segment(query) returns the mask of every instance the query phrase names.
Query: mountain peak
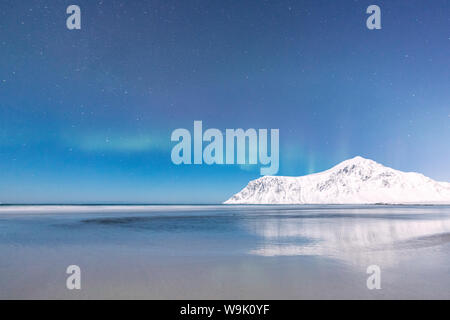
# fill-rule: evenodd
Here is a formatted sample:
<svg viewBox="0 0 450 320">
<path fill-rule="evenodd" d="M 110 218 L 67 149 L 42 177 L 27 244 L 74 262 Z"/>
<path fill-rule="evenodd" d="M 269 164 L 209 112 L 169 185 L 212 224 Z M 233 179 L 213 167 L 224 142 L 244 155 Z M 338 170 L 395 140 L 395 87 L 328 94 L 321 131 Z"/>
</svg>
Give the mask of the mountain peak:
<svg viewBox="0 0 450 320">
<path fill-rule="evenodd" d="M 381 165 L 379 164 L 373 160 L 369 159 L 359 156 L 355 156 L 355 157 L 344 161 L 337 165 L 337 166 L 344 165 L 355 164 L 360 165 L 364 164 L 369 165 Z"/>
<path fill-rule="evenodd" d="M 342 162 L 330 169 L 319 173 L 298 177 L 287 177 L 277 176 L 260 178 L 252 181 L 241 191 L 225 202 L 227 204 L 345 204 L 402 203 L 450 203 L 450 183 L 438 182 L 417 173 L 407 173 L 384 166 L 372 160 L 357 156 Z"/>
<path fill-rule="evenodd" d="M 385 171 L 395 171 L 392 169 L 384 166 L 370 159 L 364 158 L 360 156 L 356 156 L 356 157 L 346 160 L 323 172 L 317 173 L 320 175 L 326 174 L 343 175 L 358 175 L 362 177 L 373 176 L 376 172 Z"/>
</svg>

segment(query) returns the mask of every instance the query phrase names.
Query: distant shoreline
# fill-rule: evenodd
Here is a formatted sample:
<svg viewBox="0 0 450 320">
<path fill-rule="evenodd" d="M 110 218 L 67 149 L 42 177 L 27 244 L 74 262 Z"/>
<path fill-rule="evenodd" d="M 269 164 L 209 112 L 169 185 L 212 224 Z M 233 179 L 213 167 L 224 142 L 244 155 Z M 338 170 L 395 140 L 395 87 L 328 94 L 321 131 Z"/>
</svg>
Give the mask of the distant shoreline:
<svg viewBox="0 0 450 320">
<path fill-rule="evenodd" d="M 183 203 L 173 203 L 169 204 L 165 203 L 37 203 L 0 203 L 0 207 L 23 206 L 34 206 L 38 207 L 51 206 L 69 206 L 73 207 L 84 206 L 112 206 L 110 207 L 129 206 L 141 207 L 150 206 L 222 206 L 226 207 L 245 206 L 271 206 L 275 207 L 298 206 L 449 206 L 450 203 L 346 203 L 339 204 L 335 203 L 313 203 L 291 204 L 281 204 L 283 203 L 275 204 L 244 204 L 246 203 L 238 204 L 210 203 L 189 204 Z"/>
</svg>

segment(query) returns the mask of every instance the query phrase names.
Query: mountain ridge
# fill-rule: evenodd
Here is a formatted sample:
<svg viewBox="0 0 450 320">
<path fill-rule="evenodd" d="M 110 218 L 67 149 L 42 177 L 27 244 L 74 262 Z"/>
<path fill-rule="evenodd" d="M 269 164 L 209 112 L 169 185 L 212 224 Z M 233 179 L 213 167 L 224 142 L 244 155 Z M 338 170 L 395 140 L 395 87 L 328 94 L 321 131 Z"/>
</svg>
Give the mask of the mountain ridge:
<svg viewBox="0 0 450 320">
<path fill-rule="evenodd" d="M 450 183 L 436 181 L 419 173 L 413 172 L 404 172 L 384 166 L 372 160 L 358 156 L 342 162 L 327 170 L 317 173 L 298 177 L 266 176 L 250 181 L 246 187 L 223 203 L 226 204 L 374 204 L 378 203 L 395 204 L 450 204 Z"/>
</svg>

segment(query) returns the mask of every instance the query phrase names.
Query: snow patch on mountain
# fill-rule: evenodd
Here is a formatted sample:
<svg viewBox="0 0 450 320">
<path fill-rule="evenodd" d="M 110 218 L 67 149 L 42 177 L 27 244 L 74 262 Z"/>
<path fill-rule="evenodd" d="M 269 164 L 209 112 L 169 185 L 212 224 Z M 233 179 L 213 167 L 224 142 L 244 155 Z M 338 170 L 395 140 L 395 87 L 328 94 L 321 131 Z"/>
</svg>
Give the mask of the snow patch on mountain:
<svg viewBox="0 0 450 320">
<path fill-rule="evenodd" d="M 450 183 L 435 181 L 421 174 L 412 172 L 404 172 L 384 166 L 372 160 L 363 158 L 359 156 L 345 161 L 326 171 L 314 174 L 299 177 L 265 176 L 250 182 L 244 189 L 227 200 L 224 204 L 374 204 L 378 203 L 395 204 L 450 204 Z"/>
</svg>

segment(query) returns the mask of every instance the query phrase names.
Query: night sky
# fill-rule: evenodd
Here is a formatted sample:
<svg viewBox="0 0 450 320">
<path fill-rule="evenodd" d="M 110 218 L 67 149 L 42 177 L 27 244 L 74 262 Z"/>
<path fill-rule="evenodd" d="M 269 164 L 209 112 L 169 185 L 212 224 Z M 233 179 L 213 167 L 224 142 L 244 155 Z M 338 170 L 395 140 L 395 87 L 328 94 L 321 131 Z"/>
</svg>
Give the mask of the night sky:
<svg viewBox="0 0 450 320">
<path fill-rule="evenodd" d="M 260 175 L 259 166 L 175 165 L 171 163 L 171 132 L 177 128 L 193 129 L 193 120 L 202 120 L 204 128 L 263 128 L 280 130 L 280 175 L 302 175 L 324 170 L 348 158 L 360 155 L 403 171 L 417 171 L 437 180 L 450 181 L 450 0 L 333 1 L 179 0 L 142 1 L 90 0 L 53 1 L 1 0 L 0 5 L 0 203 L 215 203 L 223 201 Z M 366 29 L 366 8 L 372 4 L 380 5 L 382 13 L 382 30 Z M 81 6 L 82 30 L 68 30 L 66 9 L 71 3 Z"/>
</svg>

